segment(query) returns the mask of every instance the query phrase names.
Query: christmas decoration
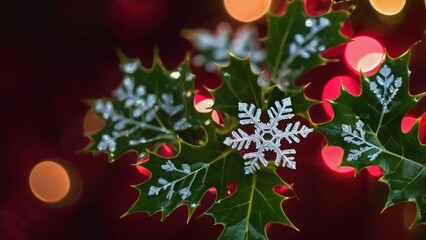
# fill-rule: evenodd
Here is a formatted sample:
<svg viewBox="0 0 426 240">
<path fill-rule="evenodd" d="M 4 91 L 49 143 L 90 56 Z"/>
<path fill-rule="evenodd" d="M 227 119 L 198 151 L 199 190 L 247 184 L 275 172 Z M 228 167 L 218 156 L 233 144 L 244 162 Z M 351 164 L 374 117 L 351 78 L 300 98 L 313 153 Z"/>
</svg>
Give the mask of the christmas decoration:
<svg viewBox="0 0 426 240">
<path fill-rule="evenodd" d="M 296 228 L 282 209 L 281 203 L 288 198 L 276 193 L 273 187 L 284 186 L 292 190 L 291 184 L 284 181 L 277 173 L 278 168 L 287 167 L 296 171 L 297 152 L 292 146 L 304 140 L 314 129 L 324 134 L 330 145 L 342 146 L 345 152 L 344 165 L 353 166 L 358 171 L 367 166 L 380 165 L 385 173 L 382 180 L 390 186 L 391 191 L 387 206 L 403 201 L 414 201 L 418 207 L 418 222 L 425 221 L 425 194 L 423 186 L 426 178 L 422 157 L 425 149 L 419 142 L 416 127 L 407 134 L 394 130 L 399 127 L 403 117 L 421 96 L 411 96 L 408 91 L 408 69 L 409 53 L 395 59 L 387 58 L 377 73 L 371 76 L 362 76 L 362 96 L 354 97 L 344 90 L 339 98 L 331 103 L 335 115 L 331 121 L 311 127 L 294 118 L 295 115 L 306 116 L 309 106 L 315 103 L 305 97 L 304 86 L 298 86 L 295 81 L 306 72 L 331 60 L 323 58 L 321 54 L 326 50 L 349 41 L 340 31 L 347 13 L 343 11 L 331 11 L 317 17 L 306 16 L 303 1 L 295 0 L 287 6 L 286 12 L 281 16 L 268 15 L 268 32 L 263 49 L 252 27 L 240 28 L 237 38 L 233 38 L 229 26 L 222 24 L 215 33 L 200 30 L 188 31 L 186 37 L 192 41 L 197 52 L 192 60 L 195 66 L 203 66 L 207 71 L 219 73 L 223 81 L 219 89 L 209 90 L 215 99 L 211 109 L 223 116 L 224 126 L 217 124 L 206 111 L 199 112 L 194 109 L 195 96 L 197 92 L 194 88 L 194 74 L 190 72 L 190 58 L 171 71 L 165 69 L 156 53 L 152 68 L 146 70 L 138 61 L 120 55 L 124 83 L 113 92 L 113 98 L 93 101 L 93 107 L 98 115 L 105 120 L 105 128 L 92 135 L 92 143 L 86 150 L 107 153 L 110 161 L 115 161 L 128 151 L 138 152 L 138 160 L 147 157 L 148 161 L 138 161 L 138 165 L 150 172 L 149 180 L 134 187 L 140 192 L 139 197 L 127 213 L 147 212 L 151 215 L 161 211 L 162 220 L 183 204 L 188 207 L 189 220 L 208 190 L 214 189 L 216 196 L 212 206 L 204 213 L 212 216 L 216 222 L 224 225 L 222 239 L 267 239 L 266 228 L 269 222 L 277 222 Z M 169 144 L 176 151 L 173 157 L 161 157 L 156 151 L 162 144 Z M 236 184 L 236 192 L 229 193 L 229 183 Z"/>
</svg>

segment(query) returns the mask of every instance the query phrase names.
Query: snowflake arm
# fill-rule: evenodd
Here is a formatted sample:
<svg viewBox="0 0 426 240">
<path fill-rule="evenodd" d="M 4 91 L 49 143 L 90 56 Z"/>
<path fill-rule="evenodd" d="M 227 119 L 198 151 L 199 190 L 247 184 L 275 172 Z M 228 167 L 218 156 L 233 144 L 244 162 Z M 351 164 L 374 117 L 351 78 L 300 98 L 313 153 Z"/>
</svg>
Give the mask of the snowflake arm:
<svg viewBox="0 0 426 240">
<path fill-rule="evenodd" d="M 241 125 L 254 124 L 258 126 L 259 126 L 260 123 L 261 109 L 257 109 L 256 108 L 254 104 L 251 104 L 249 108 L 247 103 L 240 103 L 238 104 L 240 113 L 239 112 L 238 116 L 240 119 L 240 123 Z M 255 110 L 255 108 L 256 109 L 256 113 Z"/>
</svg>

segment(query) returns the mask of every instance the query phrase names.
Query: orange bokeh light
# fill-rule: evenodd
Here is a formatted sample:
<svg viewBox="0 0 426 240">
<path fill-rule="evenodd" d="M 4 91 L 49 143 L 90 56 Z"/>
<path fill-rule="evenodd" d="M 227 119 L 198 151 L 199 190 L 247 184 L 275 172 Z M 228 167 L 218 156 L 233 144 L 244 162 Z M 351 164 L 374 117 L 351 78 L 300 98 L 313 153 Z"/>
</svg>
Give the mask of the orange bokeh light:
<svg viewBox="0 0 426 240">
<path fill-rule="evenodd" d="M 105 123 L 105 122 L 102 118 L 97 115 L 93 109 L 90 109 L 86 114 L 84 118 L 84 124 L 83 122 L 85 134 L 86 133 L 93 133 L 99 131 L 104 127 Z"/>
<path fill-rule="evenodd" d="M 271 4 L 271 0 L 224 0 L 224 4 L 227 11 L 232 17 L 242 22 L 251 22 L 256 20 L 262 17 L 269 9 Z"/>
<path fill-rule="evenodd" d="M 374 74 L 378 69 L 384 60 L 385 52 L 384 47 L 376 40 L 370 37 L 365 36 L 361 36 L 351 39 L 353 40 L 346 45 L 345 54 L 345 60 L 350 69 L 359 74 L 360 70 L 365 75 L 370 76 Z"/>
<path fill-rule="evenodd" d="M 369 2 L 376 11 L 381 14 L 390 16 L 391 15 L 395 15 L 402 11 L 406 3 L 406 0 L 370 0 Z"/>
<path fill-rule="evenodd" d="M 69 175 L 65 168 L 61 165 L 55 162 L 51 161 L 44 161 L 37 164 L 32 170 L 29 177 L 29 183 L 31 190 L 36 197 L 42 201 L 46 202 L 51 203 L 57 202 L 65 198 L 69 192 L 71 184 Z"/>
</svg>

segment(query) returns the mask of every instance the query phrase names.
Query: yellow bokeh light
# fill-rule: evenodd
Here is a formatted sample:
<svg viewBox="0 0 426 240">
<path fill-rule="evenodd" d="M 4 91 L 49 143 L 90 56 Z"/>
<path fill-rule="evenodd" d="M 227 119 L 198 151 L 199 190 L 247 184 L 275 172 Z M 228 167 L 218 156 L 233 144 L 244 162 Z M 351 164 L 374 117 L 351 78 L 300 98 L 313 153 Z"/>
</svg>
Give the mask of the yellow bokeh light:
<svg viewBox="0 0 426 240">
<path fill-rule="evenodd" d="M 251 22 L 256 20 L 262 17 L 268 10 L 271 4 L 271 0 L 224 0 L 224 4 L 227 11 L 232 17 L 240 21 L 245 22 Z"/>
<path fill-rule="evenodd" d="M 404 7 L 406 3 L 406 0 L 370 0 L 370 3 L 375 10 L 379 13 L 388 16 L 395 15 L 401 12 Z"/>
<path fill-rule="evenodd" d="M 70 178 L 68 173 L 64 167 L 57 163 L 52 161 L 44 161 L 37 164 L 32 170 L 29 177 L 29 183 L 31 190 L 36 197 L 42 201 L 50 203 L 58 202 L 66 197 L 70 190 Z"/>
</svg>

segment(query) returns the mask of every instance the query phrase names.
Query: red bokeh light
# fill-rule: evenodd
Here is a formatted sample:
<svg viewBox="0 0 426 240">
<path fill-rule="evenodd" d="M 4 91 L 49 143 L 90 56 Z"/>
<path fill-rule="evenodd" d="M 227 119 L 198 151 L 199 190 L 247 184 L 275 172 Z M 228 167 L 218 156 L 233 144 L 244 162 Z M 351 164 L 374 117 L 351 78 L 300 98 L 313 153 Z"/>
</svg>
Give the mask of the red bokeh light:
<svg viewBox="0 0 426 240">
<path fill-rule="evenodd" d="M 424 114 L 423 114 L 420 122 L 419 133 L 419 137 L 420 141 L 422 144 L 426 144 L 426 113 Z"/>
<path fill-rule="evenodd" d="M 369 174 L 374 177 L 382 177 L 383 175 L 383 171 L 381 167 L 379 166 L 369 166 L 366 168 Z"/>
<path fill-rule="evenodd" d="M 235 182 L 229 182 L 227 186 L 227 194 L 228 196 L 233 194 L 237 189 L 237 186 Z"/>
<path fill-rule="evenodd" d="M 220 126 L 223 127 L 225 126 L 223 116 L 219 111 L 215 110 L 213 110 L 212 113 L 211 118 L 212 116 L 213 121 Z"/>
<path fill-rule="evenodd" d="M 212 111 L 211 107 L 213 106 L 214 102 L 213 97 L 208 91 L 203 88 L 199 89 L 201 90 L 198 90 L 194 98 L 194 107 L 198 112 L 205 113 L 210 112 Z"/>
<path fill-rule="evenodd" d="M 269 10 L 272 14 L 281 16 L 281 15 L 285 14 L 285 13 L 287 9 L 288 1 L 290 0 L 272 0 L 271 3 L 270 9 Z"/>
<path fill-rule="evenodd" d="M 156 154 L 162 157 L 169 158 L 173 157 L 174 156 L 176 152 L 171 145 L 167 144 L 162 144 L 157 150 L 155 154 Z M 147 169 L 140 165 L 141 164 L 149 160 L 149 156 L 145 156 L 145 157 L 141 159 L 137 165 L 135 166 L 137 171 L 143 175 L 147 177 L 151 176 L 151 174 Z"/>
<path fill-rule="evenodd" d="M 294 195 L 294 193 L 289 187 L 285 186 L 275 186 L 273 189 L 275 193 L 276 193 L 283 196 L 289 197 L 293 197 Z"/>
<path fill-rule="evenodd" d="M 316 17 L 324 14 L 330 10 L 332 3 L 332 1 L 330 0 L 304 0 L 304 5 L 305 13 L 310 16 Z"/>
<path fill-rule="evenodd" d="M 333 78 L 327 82 L 323 89 L 321 100 L 322 100 L 324 109 L 328 116 L 332 118 L 334 116 L 334 112 L 331 105 L 328 101 L 329 100 L 333 100 L 337 99 L 340 95 L 341 88 L 342 86 L 351 94 L 356 96 L 359 95 L 361 90 L 360 87 L 359 81 L 347 76 L 339 76 Z"/>
<path fill-rule="evenodd" d="M 366 36 L 361 36 L 353 38 L 351 42 L 347 43 L 345 51 L 345 59 L 346 63 L 351 70 L 358 74 L 361 72 L 365 75 L 370 76 L 374 74 L 379 68 L 381 64 L 384 60 L 385 52 L 384 48 L 381 43 L 374 39 L 370 37 Z"/>
<path fill-rule="evenodd" d="M 343 158 L 344 152 L 344 151 L 341 147 L 335 146 L 330 146 L 322 150 L 322 157 L 327 166 L 332 170 L 339 173 L 349 173 L 354 174 L 355 172 L 354 168 L 346 166 L 340 166 Z"/>
<path fill-rule="evenodd" d="M 409 115 L 406 115 L 402 120 L 401 125 L 401 129 L 403 133 L 408 133 L 412 128 L 413 127 L 417 120 L 417 118 L 413 116 Z"/>
</svg>

